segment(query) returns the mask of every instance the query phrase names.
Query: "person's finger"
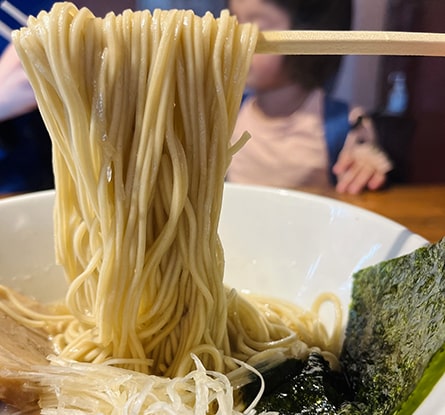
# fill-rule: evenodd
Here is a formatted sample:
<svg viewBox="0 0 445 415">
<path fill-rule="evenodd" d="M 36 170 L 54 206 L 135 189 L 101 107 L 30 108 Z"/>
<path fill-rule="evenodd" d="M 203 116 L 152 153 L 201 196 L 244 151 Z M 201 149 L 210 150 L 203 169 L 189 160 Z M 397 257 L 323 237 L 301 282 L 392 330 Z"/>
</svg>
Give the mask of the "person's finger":
<svg viewBox="0 0 445 415">
<path fill-rule="evenodd" d="M 380 188 L 385 184 L 386 180 L 386 174 L 383 173 L 379 171 L 376 171 L 373 175 L 368 182 L 367 187 L 371 190 L 375 190 Z"/>
<path fill-rule="evenodd" d="M 374 169 L 368 166 L 361 166 L 355 165 L 355 167 L 349 171 L 345 178 L 342 178 L 341 184 L 339 187 L 342 192 L 352 194 L 357 194 L 364 190 L 368 185 L 368 184 L 373 177 L 375 173 Z"/>
<path fill-rule="evenodd" d="M 357 194 L 364 190 L 375 173 L 374 169 L 368 166 L 362 166 L 358 171 L 354 178 L 351 182 L 348 187 L 347 192 L 351 194 Z"/>
<path fill-rule="evenodd" d="M 359 173 L 359 169 L 357 165 L 351 165 L 346 171 L 338 175 L 337 176 L 337 181 L 336 190 L 341 193 L 346 193 L 350 185 L 354 180 L 357 174 Z"/>
<path fill-rule="evenodd" d="M 364 144 L 361 146 L 357 147 L 352 151 L 342 151 L 337 162 L 333 167 L 333 171 L 337 178 L 337 183 L 336 190 L 341 193 L 348 193 L 355 194 L 360 193 L 363 189 L 367 187 L 371 190 L 375 190 L 382 186 L 386 180 L 386 174 L 392 167 L 391 163 L 384 153 L 370 145 Z"/>
<path fill-rule="evenodd" d="M 343 174 L 344 173 L 350 168 L 354 161 L 354 159 L 351 152 L 347 151 L 349 152 L 344 151 L 346 152 L 341 152 L 336 163 L 334 164 L 333 169 L 332 168 L 334 174 L 339 175 Z"/>
</svg>

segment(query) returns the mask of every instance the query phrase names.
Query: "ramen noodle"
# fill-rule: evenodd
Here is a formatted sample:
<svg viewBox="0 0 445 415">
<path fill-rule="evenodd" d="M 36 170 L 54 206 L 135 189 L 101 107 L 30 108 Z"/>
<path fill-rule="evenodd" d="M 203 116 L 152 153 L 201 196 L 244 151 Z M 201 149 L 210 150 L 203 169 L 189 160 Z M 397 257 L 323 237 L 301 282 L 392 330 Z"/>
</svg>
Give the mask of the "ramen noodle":
<svg viewBox="0 0 445 415">
<path fill-rule="evenodd" d="M 240 24 L 224 10 L 218 19 L 208 13 L 203 18 L 185 10 L 126 11 L 97 18 L 86 8 L 79 9 L 71 3 L 56 3 L 51 10 L 30 18 L 27 27 L 13 33 L 13 41 L 34 89 L 39 107 L 53 142 L 53 160 L 56 186 L 54 216 L 56 258 L 64 269 L 69 285 L 64 304 L 51 314 L 27 312 L 22 323 L 38 322 L 50 332 L 60 358 L 75 362 L 111 365 L 149 375 L 174 378 L 187 376 L 196 369 L 196 361 L 204 368 L 222 374 L 232 371 L 242 362 L 258 359 L 274 350 L 292 348 L 305 356 L 312 347 L 320 348 L 325 356 L 334 366 L 341 342 L 341 315 L 330 334 L 319 322 L 318 304 L 311 312 L 272 299 L 250 298 L 224 285 L 224 254 L 218 232 L 225 174 L 233 153 L 247 140 L 245 135 L 232 147 L 230 141 L 258 33 L 254 25 Z M 330 296 L 327 300 L 339 308 L 337 299 Z"/>
</svg>

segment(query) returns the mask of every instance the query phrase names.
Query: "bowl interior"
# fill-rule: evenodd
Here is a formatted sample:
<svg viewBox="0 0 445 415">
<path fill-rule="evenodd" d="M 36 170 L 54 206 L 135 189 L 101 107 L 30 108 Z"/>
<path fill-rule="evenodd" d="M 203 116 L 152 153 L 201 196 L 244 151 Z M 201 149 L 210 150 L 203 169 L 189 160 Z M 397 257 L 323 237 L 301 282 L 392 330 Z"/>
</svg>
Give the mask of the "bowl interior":
<svg viewBox="0 0 445 415">
<path fill-rule="evenodd" d="M 229 185 L 225 193 L 220 228 L 220 232 L 226 256 L 225 280 L 229 285 L 286 299 L 309 307 L 317 293 L 332 291 L 341 297 L 343 304 L 347 305 L 350 297 L 351 276 L 355 271 L 378 262 L 408 253 L 426 243 L 425 239 L 411 232 L 399 224 L 366 210 L 332 199 L 300 192 L 234 185 Z"/>
<path fill-rule="evenodd" d="M 266 188 L 227 184 L 225 189 L 219 230 L 225 253 L 226 264 L 225 283 L 236 288 L 279 297 L 309 306 L 317 293 L 328 290 L 336 292 L 345 304 L 349 302 L 351 274 L 361 268 L 409 252 L 425 243 L 424 239 L 398 224 L 373 213 L 335 200 L 304 193 Z M 61 297 L 66 288 L 62 270 L 55 264 L 53 237 L 53 213 L 54 191 L 45 191 L 6 199 L 0 202 L 0 282 L 47 302 Z"/>
<path fill-rule="evenodd" d="M 227 184 L 225 190 L 219 230 L 225 253 L 226 264 L 225 275 L 226 284 L 242 290 L 283 298 L 308 307 L 318 293 L 332 291 L 340 297 L 346 314 L 350 296 L 352 274 L 357 270 L 384 260 L 408 253 L 426 243 L 425 239 L 411 232 L 399 224 L 360 208 L 331 199 L 299 192 L 239 185 Z M 66 290 L 66 285 L 61 268 L 55 264 L 54 254 L 52 213 L 54 200 L 54 191 L 47 191 L 0 200 L 0 284 L 7 285 L 42 301 L 49 301 L 61 298 Z M 417 411 L 416 415 L 445 414 L 442 403 L 442 395 L 445 390 L 444 377 Z"/>
</svg>

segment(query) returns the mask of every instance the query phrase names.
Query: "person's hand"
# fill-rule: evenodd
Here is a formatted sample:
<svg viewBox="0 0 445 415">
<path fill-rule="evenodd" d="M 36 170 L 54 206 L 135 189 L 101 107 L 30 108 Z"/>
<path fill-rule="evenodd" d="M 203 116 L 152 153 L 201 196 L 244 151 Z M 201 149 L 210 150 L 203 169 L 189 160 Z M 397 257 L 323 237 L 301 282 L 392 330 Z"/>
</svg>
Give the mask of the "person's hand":
<svg viewBox="0 0 445 415">
<path fill-rule="evenodd" d="M 337 178 L 336 190 L 341 193 L 357 194 L 366 189 L 375 190 L 381 188 L 386 182 L 387 173 L 392 169 L 392 164 L 385 154 L 374 145 L 367 143 L 363 143 L 343 149 L 336 163 L 333 168 L 333 172 Z"/>
</svg>

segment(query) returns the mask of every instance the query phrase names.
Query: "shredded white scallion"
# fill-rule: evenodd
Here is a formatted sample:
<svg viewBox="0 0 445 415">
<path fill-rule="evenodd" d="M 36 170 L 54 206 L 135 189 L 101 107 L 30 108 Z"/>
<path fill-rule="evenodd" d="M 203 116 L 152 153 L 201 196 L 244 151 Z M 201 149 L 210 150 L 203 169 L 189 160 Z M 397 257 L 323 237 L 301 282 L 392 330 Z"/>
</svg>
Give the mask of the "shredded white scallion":
<svg viewBox="0 0 445 415">
<path fill-rule="evenodd" d="M 206 415 L 212 413 L 216 415 L 256 415 L 255 407 L 264 390 L 264 382 L 259 372 L 242 362 L 238 362 L 261 378 L 262 386 L 257 397 L 245 411 L 241 412 L 234 407 L 233 389 L 227 376 L 221 373 L 207 370 L 196 356 L 192 355 L 196 368 L 184 377 L 167 378 L 144 374 L 103 364 L 82 363 L 51 356 L 50 365 L 34 367 L 34 371 L 20 374 L 28 381 L 37 385 L 43 390 L 40 401 L 42 415 L 188 415 Z M 276 414 L 270 411 L 268 415 Z"/>
</svg>

